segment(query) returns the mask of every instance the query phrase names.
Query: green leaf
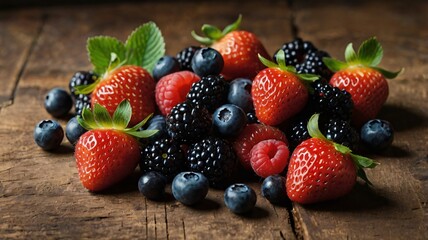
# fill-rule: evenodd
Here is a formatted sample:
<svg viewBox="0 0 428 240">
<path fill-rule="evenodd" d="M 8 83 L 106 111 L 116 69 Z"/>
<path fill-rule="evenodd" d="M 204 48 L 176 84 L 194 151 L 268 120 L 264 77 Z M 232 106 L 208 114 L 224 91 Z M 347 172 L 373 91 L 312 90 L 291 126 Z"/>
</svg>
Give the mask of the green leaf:
<svg viewBox="0 0 428 240">
<path fill-rule="evenodd" d="M 347 147 L 343 145 L 337 143 L 333 143 L 334 146 L 337 151 L 343 154 L 347 154 L 351 153 L 351 149 L 350 149 Z"/>
<path fill-rule="evenodd" d="M 108 128 L 112 127 L 112 121 L 111 117 L 106 108 L 97 103 L 96 102 L 93 112 L 95 120 L 99 126 L 104 128 Z"/>
<path fill-rule="evenodd" d="M 318 80 L 320 77 L 318 75 L 312 74 L 297 74 L 300 79 L 308 81 L 313 81 L 311 82 Z"/>
<path fill-rule="evenodd" d="M 322 59 L 324 63 L 331 71 L 336 72 L 346 68 L 347 66 L 348 68 L 348 64 L 344 62 L 331 58 L 327 57 L 325 57 Z"/>
<path fill-rule="evenodd" d="M 364 170 L 365 169 L 359 168 L 357 168 L 357 176 L 364 180 L 365 182 L 371 186 L 373 186 L 373 185 L 368 178 Z"/>
<path fill-rule="evenodd" d="M 113 115 L 113 127 L 117 129 L 125 129 L 129 123 L 132 115 L 132 109 L 130 104 L 128 100 L 123 100 L 118 106 L 115 111 Z"/>
<path fill-rule="evenodd" d="M 121 42 L 115 38 L 111 37 L 103 36 L 94 37 L 88 38 L 87 45 L 87 49 L 90 61 L 94 67 L 94 72 L 101 76 L 103 74 L 107 71 L 110 65 L 111 53 L 115 53 L 119 59 L 125 59 L 126 51 L 125 47 L 122 42 Z"/>
<path fill-rule="evenodd" d="M 164 39 L 159 28 L 152 22 L 148 22 L 139 27 L 132 32 L 128 38 L 125 43 L 127 59 L 126 64 L 140 66 L 147 70 L 147 71 L 151 72 L 158 59 L 162 57 L 165 53 L 165 44 Z"/>
<path fill-rule="evenodd" d="M 202 27 L 202 32 L 209 38 L 213 40 L 217 40 L 223 37 L 222 31 L 218 28 L 214 26 L 208 24 L 204 24 Z"/>
<path fill-rule="evenodd" d="M 347 63 L 348 61 L 348 63 L 356 61 L 358 57 L 353 47 L 353 44 L 351 43 L 349 43 L 346 48 L 345 51 L 345 59 Z"/>
<path fill-rule="evenodd" d="M 354 154 L 351 153 L 351 157 L 358 167 L 363 168 L 373 168 L 377 166 L 378 164 L 378 163 L 369 158 L 362 156 Z"/>
<path fill-rule="evenodd" d="M 99 83 L 100 81 L 99 77 L 94 83 L 88 85 L 84 85 L 76 86 L 75 88 L 75 92 L 78 94 L 89 94 L 93 92 L 93 91 Z"/>
<path fill-rule="evenodd" d="M 133 127 L 126 130 L 127 131 L 138 131 L 138 129 L 139 129 L 146 124 L 148 120 L 152 117 L 153 114 L 151 114 L 149 115 L 139 123 L 134 126 Z"/>
<path fill-rule="evenodd" d="M 84 121 L 82 117 L 78 115 L 77 118 L 77 120 L 80 126 L 81 126 L 85 129 L 87 130 L 91 130 L 93 128 L 85 121 Z"/>
<path fill-rule="evenodd" d="M 128 134 L 134 136 L 138 138 L 147 138 L 157 133 L 159 131 L 157 130 L 145 130 L 141 131 L 133 131 L 125 132 Z"/>
<path fill-rule="evenodd" d="M 316 138 L 327 140 L 324 135 L 323 135 L 319 129 L 318 123 L 319 119 L 319 114 L 313 114 L 308 122 L 307 126 L 308 132 L 311 137 Z"/>
<path fill-rule="evenodd" d="M 198 35 L 195 31 L 192 31 L 191 34 L 195 40 L 199 42 L 204 45 L 208 46 L 212 45 L 214 41 L 211 39 L 207 37 L 203 37 Z"/>
<path fill-rule="evenodd" d="M 358 52 L 358 60 L 361 64 L 374 67 L 375 66 L 376 66 L 380 63 L 383 56 L 383 51 L 382 47 L 375 37 L 373 37 L 363 42 L 360 46 Z"/>
<path fill-rule="evenodd" d="M 400 70 L 395 72 L 391 72 L 381 68 L 377 67 L 372 67 L 372 68 L 381 73 L 384 77 L 388 79 L 392 79 L 396 77 L 401 73 L 405 70 L 404 69 L 400 69 Z"/>
<path fill-rule="evenodd" d="M 84 128 L 88 130 L 90 129 L 94 129 L 98 127 L 97 123 L 96 122 L 92 111 L 88 108 L 84 108 L 82 112 L 82 116 L 83 120 L 85 123 L 89 128 Z M 83 127 L 83 125 L 81 126 Z"/>
<path fill-rule="evenodd" d="M 263 64 L 264 65 L 267 67 L 277 67 L 279 66 L 275 63 L 263 57 L 262 55 L 258 54 L 258 57 L 259 59 Z"/>
<path fill-rule="evenodd" d="M 242 19 L 242 15 L 241 13 L 238 17 L 238 19 L 233 23 L 227 26 L 223 29 L 222 34 L 223 36 L 227 34 L 228 33 L 229 33 L 238 29 L 241 23 Z"/>
</svg>

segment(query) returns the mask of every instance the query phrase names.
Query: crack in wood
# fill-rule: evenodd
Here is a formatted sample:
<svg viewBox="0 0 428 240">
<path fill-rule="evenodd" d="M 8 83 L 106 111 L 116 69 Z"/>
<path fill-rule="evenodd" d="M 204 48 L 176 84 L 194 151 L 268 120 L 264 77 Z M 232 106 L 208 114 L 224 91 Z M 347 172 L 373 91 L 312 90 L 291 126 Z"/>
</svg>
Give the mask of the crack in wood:
<svg viewBox="0 0 428 240">
<path fill-rule="evenodd" d="M 183 239 L 187 240 L 186 239 L 186 235 L 185 226 L 184 219 L 182 219 L 183 234 Z"/>
<path fill-rule="evenodd" d="M 164 208 L 165 218 L 165 222 L 166 236 L 167 240 L 169 239 L 169 233 L 168 226 L 168 222 L 167 207 L 165 202 L 164 204 Z"/>
</svg>

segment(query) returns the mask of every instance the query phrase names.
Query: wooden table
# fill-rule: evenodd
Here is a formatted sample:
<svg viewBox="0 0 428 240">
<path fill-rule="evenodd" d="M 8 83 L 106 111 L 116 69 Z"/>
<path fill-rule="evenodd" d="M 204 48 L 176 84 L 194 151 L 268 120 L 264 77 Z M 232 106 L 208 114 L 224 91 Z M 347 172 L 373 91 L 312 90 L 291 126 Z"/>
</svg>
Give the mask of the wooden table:
<svg viewBox="0 0 428 240">
<path fill-rule="evenodd" d="M 428 1 L 307 1 L 271 1 L 156 1 L 75 5 L 52 5 L 56 1 L 48 1 L 49 5 L 35 5 L 31 7 L 0 8 L 0 239 L 92 238 L 131 239 L 317 239 L 428 239 L 428 103 Z M 166 41 L 168 54 L 174 55 L 185 46 L 196 44 L 190 35 L 191 30 L 200 28 L 203 22 L 223 26 L 235 19 L 240 12 L 245 17 L 241 28 L 256 32 L 271 54 L 284 42 L 300 36 L 340 59 L 348 41 L 357 44 L 371 36 L 377 36 L 386 50 L 382 67 L 394 70 L 404 67 L 406 71 L 396 79 L 390 81 L 390 96 L 379 116 L 393 123 L 397 134 L 392 148 L 380 155 L 372 155 L 381 165 L 367 173 L 374 184 L 373 189 L 359 183 L 350 194 L 338 200 L 307 206 L 294 205 L 290 208 L 274 206 L 260 195 L 260 182 L 249 182 L 259 195 L 256 208 L 250 215 L 238 216 L 228 211 L 222 200 L 223 191 L 210 190 L 206 202 L 193 208 L 186 207 L 171 199 L 161 203 L 146 200 L 137 190 L 135 182 L 138 176 L 132 177 L 119 187 L 105 194 L 91 194 L 80 185 L 71 146 L 65 139 L 60 150 L 54 153 L 42 151 L 34 142 L 32 135 L 35 124 L 42 119 L 51 118 L 43 108 L 43 97 L 48 90 L 57 86 L 66 88 L 74 71 L 91 69 L 86 53 L 85 45 L 88 37 L 103 34 L 117 37 L 122 40 L 137 26 L 148 21 L 155 21 L 162 31 Z M 61 124 L 65 126 L 67 119 L 60 119 Z"/>
</svg>

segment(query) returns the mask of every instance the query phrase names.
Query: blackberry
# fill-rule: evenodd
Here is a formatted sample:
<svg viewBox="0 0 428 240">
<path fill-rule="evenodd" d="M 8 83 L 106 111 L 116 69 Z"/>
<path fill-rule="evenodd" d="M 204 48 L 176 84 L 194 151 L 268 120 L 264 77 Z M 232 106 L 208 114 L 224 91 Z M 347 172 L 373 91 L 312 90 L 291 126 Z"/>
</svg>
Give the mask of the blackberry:
<svg viewBox="0 0 428 240">
<path fill-rule="evenodd" d="M 180 144 L 168 138 L 164 138 L 147 145 L 142 151 L 142 158 L 140 162 L 140 168 L 143 173 L 147 173 L 153 171 L 160 173 L 166 177 L 170 181 L 180 172 L 184 170 L 184 163 L 185 159 L 183 150 L 181 148 Z"/>
<path fill-rule="evenodd" d="M 329 139 L 337 143 L 341 144 L 350 148 L 354 150 L 359 140 L 359 135 L 355 129 L 351 126 L 350 121 L 339 119 L 330 118 L 319 128 L 328 140 Z"/>
<path fill-rule="evenodd" d="M 93 72 L 89 71 L 77 71 L 72 77 L 69 82 L 69 89 L 71 94 L 73 98 L 77 98 L 79 94 L 76 93 L 76 91 L 75 87 L 79 86 L 88 85 L 93 83 L 96 81 L 97 77 Z"/>
<path fill-rule="evenodd" d="M 236 159 L 236 155 L 230 143 L 223 139 L 210 136 L 200 141 L 190 145 L 186 163 L 187 167 L 190 171 L 199 172 L 206 176 L 210 183 L 210 185 L 216 188 L 223 188 L 228 185 L 233 175 L 237 165 Z"/>
<path fill-rule="evenodd" d="M 309 120 L 310 117 L 300 117 L 292 120 L 285 132 L 288 140 L 289 142 L 290 148 L 294 149 L 298 145 L 305 140 L 309 139 L 310 137 L 309 133 L 307 129 L 307 124 Z"/>
<path fill-rule="evenodd" d="M 91 108 L 91 95 L 81 94 L 80 94 L 76 96 L 75 103 L 75 114 L 77 115 L 81 115 L 83 111 L 84 108 Z"/>
<path fill-rule="evenodd" d="M 247 122 L 248 124 L 255 123 L 260 123 L 260 122 L 257 117 L 254 111 L 253 111 L 246 113 L 247 118 Z"/>
<path fill-rule="evenodd" d="M 303 60 L 301 64 L 296 65 L 296 69 L 298 73 L 306 73 L 319 75 L 324 78 L 329 80 L 333 73 L 332 72 L 324 63 L 322 60 L 325 57 L 329 57 L 331 56 L 327 53 L 323 51 L 313 51 L 308 53 L 307 53 L 304 60 Z"/>
<path fill-rule="evenodd" d="M 178 104 L 172 108 L 170 113 L 166 116 L 166 127 L 169 135 L 175 140 L 179 142 L 185 143 L 189 143 L 194 142 L 199 140 L 209 132 L 210 132 L 212 123 L 211 115 L 204 107 L 200 105 L 196 105 L 188 101 Z"/>
<path fill-rule="evenodd" d="M 186 70 L 193 71 L 191 65 L 192 60 L 194 55 L 196 51 L 200 49 L 202 47 L 195 46 L 191 46 L 181 50 L 178 54 L 177 52 L 176 58 L 180 64 L 180 69 L 182 70 Z"/>
<path fill-rule="evenodd" d="M 202 105 L 207 108 L 211 113 L 216 109 L 222 105 L 227 102 L 228 87 L 229 85 L 222 76 L 218 75 L 209 75 L 211 76 L 202 77 L 201 80 L 193 84 L 187 96 L 188 100 L 197 105 Z"/>
<path fill-rule="evenodd" d="M 350 94 L 345 90 L 341 90 L 338 88 L 332 86 L 326 82 L 318 80 L 311 84 L 315 92 L 311 96 L 311 100 L 316 109 L 314 110 L 321 113 L 325 115 L 331 116 L 331 118 L 338 118 L 346 120 L 350 119 L 352 111 L 354 105 Z"/>
<path fill-rule="evenodd" d="M 296 38 L 296 39 L 288 43 L 284 43 L 282 47 L 275 52 L 274 58 L 276 61 L 276 54 L 279 50 L 283 50 L 285 54 L 286 65 L 293 66 L 295 67 L 298 73 L 308 73 L 320 75 L 322 77 L 328 79 L 332 76 L 332 73 L 322 61 L 322 57 L 328 57 L 330 56 L 327 52 L 318 50 L 312 43 L 308 41 L 304 41 L 300 38 Z"/>
</svg>

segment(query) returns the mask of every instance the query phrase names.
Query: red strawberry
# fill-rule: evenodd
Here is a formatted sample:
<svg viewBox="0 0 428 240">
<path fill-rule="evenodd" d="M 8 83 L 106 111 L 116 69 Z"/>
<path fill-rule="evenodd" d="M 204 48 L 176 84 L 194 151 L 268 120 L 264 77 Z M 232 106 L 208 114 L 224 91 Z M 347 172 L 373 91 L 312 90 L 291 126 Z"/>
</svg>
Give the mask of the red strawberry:
<svg viewBox="0 0 428 240">
<path fill-rule="evenodd" d="M 251 92 L 256 115 L 260 122 L 270 125 L 278 125 L 301 111 L 308 101 L 308 91 L 303 81 L 304 80 L 315 80 L 319 77 L 315 75 L 307 74 L 297 74 L 293 66 L 285 66 L 285 56 L 283 51 L 279 51 L 276 57 L 279 64 L 276 64 L 262 57 L 259 60 L 269 67 L 259 72 L 253 81 Z"/>
<path fill-rule="evenodd" d="M 356 182 L 357 174 L 370 184 L 362 168 L 365 167 L 374 167 L 377 165 L 371 160 L 364 157 L 352 154 L 350 149 L 326 139 L 321 133 L 318 128 L 318 115 L 314 115 L 309 122 L 308 129 L 312 138 L 304 141 L 296 147 L 290 159 L 287 175 L 286 186 L 287 194 L 292 201 L 302 204 L 308 204 L 337 198 L 345 195 L 351 191 Z"/>
<path fill-rule="evenodd" d="M 193 83 L 199 81 L 200 79 L 195 73 L 188 71 L 181 71 L 179 72 L 173 73 L 165 76 L 158 81 L 156 85 L 155 96 L 157 105 L 164 116 L 168 114 L 174 106 L 186 100 L 186 97 Z"/>
<path fill-rule="evenodd" d="M 210 46 L 220 52 L 224 61 L 224 66 L 221 73 L 225 78 L 227 80 L 232 80 L 239 77 L 253 79 L 256 74 L 266 67 L 258 60 L 258 54 L 266 58 L 270 58 L 270 57 L 265 48 L 261 42 L 254 33 L 241 30 L 237 30 L 240 24 L 242 18 L 240 15 L 236 22 L 228 26 L 222 31 L 216 27 L 207 24 L 203 25 L 202 30 L 206 37 L 197 36 L 193 31 L 192 35 L 203 44 Z"/>
<path fill-rule="evenodd" d="M 82 135 L 79 139 L 75 147 L 75 154 L 76 164 L 80 179 L 84 187 L 91 191 L 99 191 L 104 190 L 117 183 L 133 173 L 141 157 L 139 142 L 134 136 L 139 137 L 148 137 L 156 131 L 151 130 L 143 131 L 137 131 L 146 121 L 148 118 L 141 122 L 131 129 L 126 128 L 131 118 L 131 107 L 129 101 L 123 101 L 118 107 L 114 114 L 112 119 L 105 108 L 98 104 L 94 105 L 94 113 L 85 108 L 82 117 L 78 116 L 78 120 L 81 125 L 89 131 Z"/>
<path fill-rule="evenodd" d="M 345 56 L 346 62 L 342 62 L 334 59 L 328 58 L 323 59 L 325 64 L 332 70 L 336 72 L 330 80 L 330 84 L 335 87 L 345 90 L 351 94 L 354 105 L 354 110 L 352 118 L 354 124 L 360 126 L 369 120 L 375 118 L 378 113 L 387 99 L 389 90 L 386 78 L 393 78 L 397 76 L 400 71 L 396 72 L 390 72 L 380 68 L 376 67 L 380 62 L 383 56 L 383 50 L 379 42 L 374 38 L 370 38 L 362 43 L 357 53 L 353 48 L 351 43 L 348 45 L 345 52 Z"/>
<path fill-rule="evenodd" d="M 250 160 L 252 168 L 257 175 L 261 177 L 265 178 L 271 175 L 280 174 L 285 168 L 288 162 L 289 155 L 289 151 L 288 147 L 286 143 L 278 140 L 273 139 L 269 139 L 260 142 L 253 147 L 250 153 L 251 157 Z"/>
<path fill-rule="evenodd" d="M 255 124 L 249 124 L 245 126 L 245 127 L 239 135 L 233 142 L 233 146 L 242 166 L 249 171 L 251 168 L 251 162 L 250 164 L 251 157 L 250 153 L 253 147 L 260 142 L 264 140 L 273 139 L 278 140 L 284 142 L 288 144 L 285 134 L 280 130 L 274 127 L 262 124 L 258 124 L 254 123 Z"/>
<path fill-rule="evenodd" d="M 131 103 L 132 111 L 132 117 L 130 123 L 131 126 L 135 125 L 147 117 L 147 116 L 155 111 L 155 99 L 154 95 L 155 89 L 155 81 L 146 70 L 138 66 L 126 65 L 120 67 L 108 74 L 102 79 L 100 81 L 92 93 L 91 104 L 93 108 L 96 103 L 106 107 L 111 116 L 119 104 L 119 103 L 126 99 Z"/>
</svg>

